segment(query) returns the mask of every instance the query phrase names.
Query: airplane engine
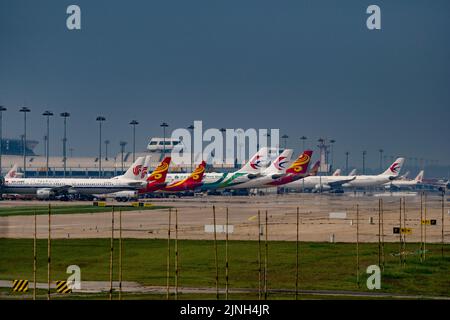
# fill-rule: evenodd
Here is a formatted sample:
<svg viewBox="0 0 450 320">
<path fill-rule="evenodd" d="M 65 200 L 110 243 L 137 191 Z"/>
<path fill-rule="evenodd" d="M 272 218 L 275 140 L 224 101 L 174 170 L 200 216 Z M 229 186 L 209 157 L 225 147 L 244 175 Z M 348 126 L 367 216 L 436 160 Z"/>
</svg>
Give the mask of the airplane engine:
<svg viewBox="0 0 450 320">
<path fill-rule="evenodd" d="M 48 189 L 38 189 L 36 192 L 37 198 L 40 199 L 49 199 L 49 198 L 54 196 L 55 195 L 54 192 Z"/>
<path fill-rule="evenodd" d="M 323 184 L 322 185 L 318 184 L 315 186 L 315 190 L 320 191 L 320 190 L 324 191 L 328 191 L 332 189 L 331 188 L 329 185 Z"/>
<path fill-rule="evenodd" d="M 79 193 L 76 189 L 71 188 L 67 190 L 67 193 L 70 195 L 75 195 Z"/>
</svg>

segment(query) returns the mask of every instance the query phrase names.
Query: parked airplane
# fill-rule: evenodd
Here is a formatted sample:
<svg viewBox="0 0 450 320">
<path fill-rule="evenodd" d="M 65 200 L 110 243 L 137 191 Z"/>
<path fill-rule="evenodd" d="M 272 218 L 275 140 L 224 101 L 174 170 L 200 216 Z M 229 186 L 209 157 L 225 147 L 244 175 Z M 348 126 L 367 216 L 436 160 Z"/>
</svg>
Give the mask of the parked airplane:
<svg viewBox="0 0 450 320">
<path fill-rule="evenodd" d="M 202 191 L 219 189 L 242 183 L 259 176 L 260 170 L 265 168 L 269 162 L 269 154 L 277 152 L 279 149 L 263 147 L 239 170 L 232 173 L 204 173 L 202 184 L 195 187 L 197 189 L 201 189 Z M 146 188 L 135 191 L 130 190 L 117 192 L 102 196 L 114 198 L 118 200 L 126 200 L 135 199 L 141 194 L 156 192 L 161 190 L 168 192 L 164 187 L 189 178 L 190 173 L 173 173 L 167 174 L 170 162 L 170 157 L 166 157 L 161 163 L 149 176 L 146 181 L 154 181 L 148 184 Z M 170 192 L 181 192 L 188 191 L 189 188 L 171 188 Z"/>
<path fill-rule="evenodd" d="M 226 189 L 236 185 L 244 183 L 261 176 L 261 171 L 267 167 L 272 157 L 280 151 L 276 148 L 263 147 L 254 155 L 250 159 L 242 168 L 234 172 L 228 173 L 205 173 L 204 182 L 202 186 L 203 191 L 209 190 Z"/>
<path fill-rule="evenodd" d="M 107 179 L 96 178 L 90 179 L 66 178 L 11 178 L 5 177 L 1 187 L 1 193 L 28 194 L 36 195 L 39 199 L 47 199 L 57 195 L 75 194 L 84 195 L 104 194 L 124 190 L 135 190 L 140 188 L 146 184 L 141 181 L 141 172 L 144 161 L 144 157 L 139 157 L 127 171 L 123 176 Z"/>
<path fill-rule="evenodd" d="M 301 188 L 319 191 L 340 190 L 343 188 L 355 187 L 362 188 L 382 185 L 395 179 L 398 175 L 404 162 L 404 158 L 398 158 L 386 171 L 378 175 L 340 176 L 310 176 L 298 181 L 287 184 L 286 187 L 291 188 L 301 189 Z"/>
<path fill-rule="evenodd" d="M 397 180 L 392 180 L 392 181 L 385 184 L 384 183 L 385 188 L 411 188 L 416 186 L 421 183 L 422 183 L 424 174 L 424 170 L 421 170 L 415 178 L 411 180 L 407 179 Z"/>
<path fill-rule="evenodd" d="M 277 179 L 285 175 L 286 173 L 287 166 L 290 161 L 293 151 L 292 149 L 285 149 L 268 167 L 254 178 L 246 182 L 242 183 L 229 187 L 229 189 L 257 188 L 265 185 L 275 179 Z"/>
<path fill-rule="evenodd" d="M 349 182 L 342 184 L 342 187 L 350 187 L 354 188 L 357 187 L 362 188 L 378 186 L 390 181 L 394 180 L 398 177 L 404 162 L 405 158 L 397 158 L 391 165 L 389 168 L 382 173 L 378 175 L 359 175 L 355 177 L 357 178 L 349 181 Z"/>
<path fill-rule="evenodd" d="M 167 192 L 193 191 L 201 187 L 203 178 L 205 172 L 206 162 L 202 161 L 197 167 L 188 177 L 181 180 L 177 180 L 167 177 L 167 185 L 164 186 L 158 191 Z"/>
<path fill-rule="evenodd" d="M 273 177 L 271 178 L 276 178 L 265 185 L 265 186 L 269 187 L 278 186 L 284 185 L 291 182 L 296 181 L 305 177 L 308 175 L 308 169 L 311 158 L 313 151 L 309 150 L 306 150 L 298 157 L 296 161 L 294 161 L 286 171 L 286 174 L 278 178 Z"/>
</svg>

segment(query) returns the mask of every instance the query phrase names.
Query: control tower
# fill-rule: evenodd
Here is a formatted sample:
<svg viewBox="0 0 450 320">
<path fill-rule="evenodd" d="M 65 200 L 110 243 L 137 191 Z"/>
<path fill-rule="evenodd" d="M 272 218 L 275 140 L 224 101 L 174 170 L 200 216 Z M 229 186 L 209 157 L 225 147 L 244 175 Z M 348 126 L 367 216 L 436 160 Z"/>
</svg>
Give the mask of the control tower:
<svg viewBox="0 0 450 320">
<path fill-rule="evenodd" d="M 330 146 L 324 138 L 319 138 L 321 139 L 318 139 L 319 144 L 316 146 L 319 148 L 320 162 L 319 172 L 322 173 L 328 173 L 330 170 L 330 164 L 328 163 Z"/>
</svg>

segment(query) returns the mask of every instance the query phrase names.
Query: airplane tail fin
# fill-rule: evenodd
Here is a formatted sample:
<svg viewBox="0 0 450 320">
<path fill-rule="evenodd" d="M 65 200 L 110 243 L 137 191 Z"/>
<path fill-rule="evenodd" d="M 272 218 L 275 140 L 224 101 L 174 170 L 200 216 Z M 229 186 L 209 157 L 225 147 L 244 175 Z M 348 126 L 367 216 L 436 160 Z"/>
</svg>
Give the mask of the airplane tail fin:
<svg viewBox="0 0 450 320">
<path fill-rule="evenodd" d="M 274 174 L 286 171 L 286 167 L 288 163 L 289 163 L 293 153 L 293 149 L 285 149 L 271 164 L 268 168 L 264 170 L 264 174 Z"/>
<path fill-rule="evenodd" d="M 306 174 L 308 169 L 311 158 L 313 151 L 311 150 L 306 150 L 294 161 L 286 171 L 287 173 L 298 174 Z"/>
<path fill-rule="evenodd" d="M 339 169 L 335 170 L 335 172 L 331 175 L 334 176 L 340 176 L 341 174 L 341 169 Z"/>
<path fill-rule="evenodd" d="M 171 159 L 171 157 L 165 157 L 161 162 L 149 176 L 147 179 L 147 182 L 152 182 L 154 181 L 158 183 L 163 183 L 165 182 Z"/>
<path fill-rule="evenodd" d="M 259 150 L 256 154 L 252 156 L 248 162 L 238 171 L 240 171 L 248 173 L 258 173 L 263 167 L 264 162 L 266 161 L 268 156 L 269 148 L 265 147 Z"/>
<path fill-rule="evenodd" d="M 186 182 L 191 183 L 197 183 L 202 182 L 205 171 L 206 165 L 206 161 L 202 161 L 190 175 L 186 180 Z"/>
<path fill-rule="evenodd" d="M 122 177 L 126 179 L 139 180 L 141 180 L 141 175 L 142 169 L 145 159 L 145 157 L 138 157 L 135 161 L 128 169 Z"/>
<path fill-rule="evenodd" d="M 410 173 L 410 171 L 408 171 L 399 178 L 401 179 L 407 179 Z"/>
<path fill-rule="evenodd" d="M 424 170 L 421 170 L 418 174 L 414 180 L 415 182 L 422 183 L 424 175 Z"/>
<path fill-rule="evenodd" d="M 320 160 L 318 160 L 314 165 L 309 172 L 309 176 L 316 176 L 320 167 Z"/>
<path fill-rule="evenodd" d="M 14 164 L 12 168 L 9 170 L 5 176 L 5 178 L 12 178 L 16 177 L 18 166 L 17 164 Z"/>
<path fill-rule="evenodd" d="M 403 158 L 397 158 L 386 171 L 381 174 L 383 175 L 394 176 L 398 176 L 401 169 L 403 165 L 405 159 Z"/>
<path fill-rule="evenodd" d="M 148 172 L 148 169 L 150 165 L 151 159 L 151 157 L 150 156 L 146 156 L 142 167 L 140 175 L 140 179 L 144 180 Z"/>
<path fill-rule="evenodd" d="M 353 176 L 357 174 L 357 169 L 356 168 L 354 169 L 347 175 L 352 176 Z"/>
</svg>

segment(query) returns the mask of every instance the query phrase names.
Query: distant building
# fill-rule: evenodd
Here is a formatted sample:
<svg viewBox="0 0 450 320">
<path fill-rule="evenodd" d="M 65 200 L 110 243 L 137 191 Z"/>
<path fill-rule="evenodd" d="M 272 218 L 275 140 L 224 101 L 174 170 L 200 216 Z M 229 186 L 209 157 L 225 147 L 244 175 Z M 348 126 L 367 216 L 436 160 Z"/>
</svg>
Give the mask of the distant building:
<svg viewBox="0 0 450 320">
<path fill-rule="evenodd" d="M 165 144 L 166 155 L 170 155 L 175 146 L 183 143 L 178 139 L 155 137 L 150 139 L 146 149 L 135 154 L 136 157 L 145 156 L 150 156 L 150 170 L 156 167 L 164 157 L 164 146 Z M 66 170 L 66 176 L 73 177 L 98 177 L 99 161 L 98 156 L 86 157 L 67 157 Z M 3 151 L 1 172 L 4 174 L 16 164 L 19 166 L 19 171 L 23 171 L 23 147 L 22 140 L 18 139 L 4 139 L 2 142 L 2 151 Z M 47 161 L 45 155 L 36 155 L 33 150 L 39 142 L 27 139 L 26 150 L 27 155 L 26 162 L 27 177 L 40 177 L 47 176 Z M 110 177 L 118 175 L 122 173 L 122 154 L 120 152 L 115 155 L 102 158 L 102 177 Z M 176 164 L 172 162 L 170 166 L 170 172 L 188 172 L 197 164 L 202 161 L 201 154 L 191 155 L 188 152 L 187 161 Z M 49 170 L 48 175 L 51 177 L 62 177 L 64 174 L 64 164 L 62 155 L 50 155 L 49 160 Z M 133 153 L 128 150 L 123 155 L 123 166 L 124 172 L 133 163 Z M 213 162 L 212 165 L 216 170 L 229 170 L 233 169 L 233 165 Z M 193 162 L 191 165 L 191 158 Z"/>
<path fill-rule="evenodd" d="M 23 155 L 23 139 L 13 139 L 5 138 L 1 140 L 1 145 L 2 155 Z M 35 155 L 34 149 L 38 144 L 40 142 L 33 140 L 27 140 L 25 146 L 25 151 L 27 156 L 31 156 Z"/>
<path fill-rule="evenodd" d="M 169 138 L 153 137 L 155 138 L 151 138 L 151 139 L 147 146 L 147 150 L 150 152 L 161 152 L 165 150 L 167 152 L 171 151 L 174 147 L 182 143 L 183 142 L 179 139 Z"/>
</svg>

